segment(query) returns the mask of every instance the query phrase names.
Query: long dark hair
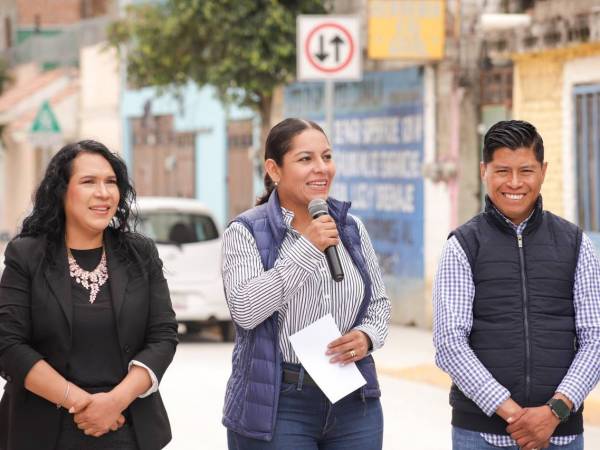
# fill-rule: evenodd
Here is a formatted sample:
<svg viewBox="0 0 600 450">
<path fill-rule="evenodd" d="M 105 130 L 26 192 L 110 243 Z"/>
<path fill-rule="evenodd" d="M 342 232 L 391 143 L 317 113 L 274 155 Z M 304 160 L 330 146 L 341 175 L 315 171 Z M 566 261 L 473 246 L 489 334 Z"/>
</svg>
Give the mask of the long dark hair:
<svg viewBox="0 0 600 450">
<path fill-rule="evenodd" d="M 92 140 L 84 140 L 79 142 L 66 145 L 53 156 L 46 169 L 44 176 L 34 194 L 32 212 L 24 219 L 18 237 L 34 236 L 32 237 L 45 236 L 48 245 L 46 255 L 50 256 L 52 251 L 65 237 L 65 222 L 64 199 L 72 172 L 73 161 L 81 153 L 98 154 L 108 161 L 116 176 L 120 198 L 115 215 L 109 225 L 115 232 L 117 242 L 123 245 L 125 234 L 136 234 L 137 214 L 132 208 L 136 195 L 134 188 L 129 179 L 126 164 L 118 155 L 112 152 L 102 143 Z"/>
<path fill-rule="evenodd" d="M 283 157 L 290 149 L 292 140 L 295 136 L 308 129 L 314 129 L 326 135 L 323 130 L 316 122 L 297 118 L 287 118 L 275 125 L 270 131 L 266 139 L 264 160 L 273 159 L 279 167 L 283 165 Z M 265 192 L 256 200 L 256 205 L 260 205 L 266 203 L 275 186 L 268 173 L 265 173 L 264 180 Z"/>
</svg>

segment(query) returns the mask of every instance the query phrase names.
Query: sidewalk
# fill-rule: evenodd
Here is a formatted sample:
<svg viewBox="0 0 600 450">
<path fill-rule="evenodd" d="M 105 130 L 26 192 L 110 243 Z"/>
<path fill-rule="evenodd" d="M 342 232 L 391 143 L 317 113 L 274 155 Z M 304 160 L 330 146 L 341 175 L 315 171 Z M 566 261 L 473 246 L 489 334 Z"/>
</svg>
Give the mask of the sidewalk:
<svg viewBox="0 0 600 450">
<path fill-rule="evenodd" d="M 451 384 L 449 376 L 435 366 L 434 357 L 434 351 L 431 331 L 412 327 L 392 326 L 385 346 L 375 354 L 379 374 L 386 377 L 423 384 L 442 389 L 447 393 Z M 584 417 L 586 428 L 586 439 L 591 433 L 598 436 L 598 447 L 592 446 L 587 439 L 586 448 L 600 448 L 600 385 L 598 385 L 587 398 L 585 402 Z"/>
</svg>

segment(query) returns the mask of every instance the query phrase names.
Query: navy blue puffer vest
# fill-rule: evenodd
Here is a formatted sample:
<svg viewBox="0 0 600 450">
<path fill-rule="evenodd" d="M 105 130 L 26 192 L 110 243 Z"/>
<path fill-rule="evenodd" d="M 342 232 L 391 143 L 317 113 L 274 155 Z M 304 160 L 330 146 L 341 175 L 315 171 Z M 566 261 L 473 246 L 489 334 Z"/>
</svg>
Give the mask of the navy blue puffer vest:
<svg viewBox="0 0 600 450">
<path fill-rule="evenodd" d="M 535 210 L 519 240 L 514 230 L 495 209 L 486 196 L 486 210 L 450 234 L 457 238 L 468 258 L 472 270 L 475 289 L 473 308 L 473 324 L 469 339 L 471 347 L 479 359 L 499 383 L 508 389 L 513 399 L 521 406 L 540 406 L 550 399 L 567 372 L 574 358 L 577 347 L 573 299 L 573 287 L 582 234 L 577 226 L 543 209 L 540 195 Z M 507 434 L 505 421 L 495 414 L 489 418 L 453 384 L 450 395 L 450 403 L 453 408 L 452 425 L 470 430 L 498 434 Z M 578 434 L 583 431 L 581 410 L 571 416 L 568 422 L 557 427 L 554 436 Z"/>
<path fill-rule="evenodd" d="M 281 364 L 282 358 L 278 343 L 278 316 L 276 312 L 268 319 L 252 330 L 246 330 L 236 325 L 236 337 L 232 359 L 232 373 L 227 385 L 223 415 L 223 423 L 228 429 L 247 437 L 268 441 L 272 439 L 276 418 L 282 372 Z M 271 195 L 267 203 L 251 209 L 237 217 L 234 222 L 242 223 L 254 236 L 265 270 L 271 269 L 276 261 L 280 247 L 287 232 L 276 190 Z M 359 231 L 356 223 L 347 213 L 351 204 L 328 199 L 329 214 L 333 217 L 337 225 L 341 241 L 349 253 L 363 280 L 365 287 L 363 300 L 355 322 L 355 326 L 361 322 L 367 310 L 371 297 L 371 282 L 366 262 L 362 253 Z M 380 392 L 373 359 L 370 355 L 357 363 L 359 369 L 368 383 L 362 389 L 365 397 L 380 397 Z"/>
</svg>

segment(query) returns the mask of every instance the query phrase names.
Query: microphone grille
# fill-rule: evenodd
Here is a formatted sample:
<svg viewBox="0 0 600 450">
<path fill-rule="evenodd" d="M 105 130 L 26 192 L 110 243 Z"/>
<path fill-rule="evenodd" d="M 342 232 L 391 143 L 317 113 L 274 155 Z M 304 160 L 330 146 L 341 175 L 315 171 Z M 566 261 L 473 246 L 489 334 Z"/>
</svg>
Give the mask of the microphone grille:
<svg viewBox="0 0 600 450">
<path fill-rule="evenodd" d="M 309 214 L 313 217 L 319 214 L 328 214 L 328 206 L 325 200 L 319 198 L 315 198 L 309 202 L 308 208 Z"/>
</svg>

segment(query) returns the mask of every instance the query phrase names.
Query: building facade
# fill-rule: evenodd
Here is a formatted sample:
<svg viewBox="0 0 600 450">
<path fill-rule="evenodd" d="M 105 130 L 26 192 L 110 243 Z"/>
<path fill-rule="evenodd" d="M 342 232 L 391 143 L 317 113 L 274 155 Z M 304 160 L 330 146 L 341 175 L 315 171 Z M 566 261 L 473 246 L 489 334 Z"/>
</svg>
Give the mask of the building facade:
<svg viewBox="0 0 600 450">
<path fill-rule="evenodd" d="M 254 205 L 257 194 L 254 187 L 257 174 L 255 169 L 254 158 L 256 152 L 255 143 L 255 124 L 253 119 L 240 119 L 238 120 L 228 120 L 227 127 L 227 173 L 226 178 L 227 182 L 228 204 L 228 218 L 233 218 Z"/>
<path fill-rule="evenodd" d="M 567 2 L 559 0 L 529 1 L 526 10 L 516 11 L 528 13 L 530 24 L 518 28 L 489 34 L 485 36 L 490 62 L 511 60 L 513 68 L 513 86 L 512 117 L 530 121 L 537 127 L 544 140 L 548 171 L 542 192 L 546 208 L 581 226 L 600 245 L 600 137 L 600 65 L 600 2 L 596 0 L 583 0 L 576 2 Z"/>
<path fill-rule="evenodd" d="M 228 187 L 227 120 L 249 119 L 253 114 L 247 110 L 226 109 L 216 96 L 214 88 L 208 86 L 201 88 L 191 83 L 181 89 L 178 96 L 170 94 L 159 95 L 155 88 L 135 90 L 124 89 L 122 100 L 123 152 L 142 195 L 191 197 L 199 199 L 211 209 L 223 227 L 229 218 L 228 205 Z M 172 180 L 181 177 L 177 182 Z"/>
<path fill-rule="evenodd" d="M 20 222 L 30 208 L 31 196 L 50 158 L 63 144 L 83 139 L 97 139 L 115 151 L 121 151 L 120 82 L 118 59 L 114 51 L 105 51 L 104 28 L 110 17 L 110 6 L 115 2 L 75 2 L 49 0 L 37 2 L 16 1 L 12 15 L 6 13 L 7 2 L 2 2 L 0 13 L 14 19 L 14 45 L 3 52 L 10 66 L 11 82 L 0 96 L 0 124 L 3 128 L 0 153 L 0 238 L 6 240 L 17 232 Z M 43 23 L 36 31 L 34 21 Z M 9 22 L 0 18 L 2 24 Z"/>
</svg>

